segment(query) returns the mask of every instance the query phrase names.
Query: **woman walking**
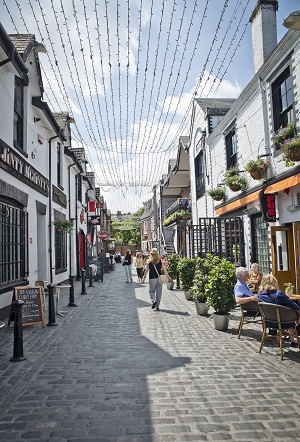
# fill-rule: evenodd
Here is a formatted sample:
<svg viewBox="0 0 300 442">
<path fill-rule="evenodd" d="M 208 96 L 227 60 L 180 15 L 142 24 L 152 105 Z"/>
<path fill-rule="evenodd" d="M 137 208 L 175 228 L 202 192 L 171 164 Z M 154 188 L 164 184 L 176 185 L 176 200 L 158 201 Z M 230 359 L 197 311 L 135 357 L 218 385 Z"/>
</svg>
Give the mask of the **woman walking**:
<svg viewBox="0 0 300 442">
<path fill-rule="evenodd" d="M 139 283 L 140 282 L 142 282 L 143 276 L 144 261 L 142 252 L 138 252 L 140 253 L 137 253 L 136 260 L 135 264 L 138 278 Z"/>
<path fill-rule="evenodd" d="M 158 312 L 162 294 L 162 284 L 159 283 L 158 279 L 158 275 L 165 274 L 171 282 L 171 279 L 159 256 L 157 248 L 153 248 L 150 252 L 150 258 L 146 261 L 146 265 L 142 282 L 144 282 L 146 277 L 149 271 L 149 293 L 152 304 L 152 309 L 156 309 Z"/>
<path fill-rule="evenodd" d="M 132 260 L 131 251 L 129 250 L 127 250 L 126 254 L 123 259 L 123 265 L 125 268 L 126 280 L 127 284 L 129 281 L 132 281 L 132 266 L 131 268 Z"/>
</svg>

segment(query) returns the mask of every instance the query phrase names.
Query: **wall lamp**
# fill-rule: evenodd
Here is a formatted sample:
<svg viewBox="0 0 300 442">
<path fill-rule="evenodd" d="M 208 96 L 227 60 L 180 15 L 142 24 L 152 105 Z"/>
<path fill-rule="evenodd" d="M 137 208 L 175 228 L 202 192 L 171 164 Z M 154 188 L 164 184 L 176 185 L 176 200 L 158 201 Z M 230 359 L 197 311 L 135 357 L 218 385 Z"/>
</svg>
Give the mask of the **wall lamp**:
<svg viewBox="0 0 300 442">
<path fill-rule="evenodd" d="M 283 24 L 286 28 L 293 30 L 300 30 L 300 10 L 298 10 L 291 13 L 284 19 Z"/>
</svg>

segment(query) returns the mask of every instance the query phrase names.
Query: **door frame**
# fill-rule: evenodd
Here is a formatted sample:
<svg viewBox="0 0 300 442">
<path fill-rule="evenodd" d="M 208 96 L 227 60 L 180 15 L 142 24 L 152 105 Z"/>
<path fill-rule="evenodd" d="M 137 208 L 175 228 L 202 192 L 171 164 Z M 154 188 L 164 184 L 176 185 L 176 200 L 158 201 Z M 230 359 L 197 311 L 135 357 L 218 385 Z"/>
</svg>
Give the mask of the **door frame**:
<svg viewBox="0 0 300 442">
<path fill-rule="evenodd" d="M 298 293 L 298 286 L 296 283 L 296 266 L 295 253 L 294 230 L 293 225 L 286 226 L 282 225 L 283 226 L 271 226 L 270 230 L 271 240 L 272 273 L 278 281 L 280 290 L 284 291 L 284 283 L 291 282 L 295 287 L 296 292 Z M 278 269 L 278 253 L 276 245 L 276 232 L 287 232 L 287 248 L 288 266 L 289 266 L 288 270 L 282 270 Z M 300 228 L 299 230 L 299 241 L 300 239 Z"/>
</svg>

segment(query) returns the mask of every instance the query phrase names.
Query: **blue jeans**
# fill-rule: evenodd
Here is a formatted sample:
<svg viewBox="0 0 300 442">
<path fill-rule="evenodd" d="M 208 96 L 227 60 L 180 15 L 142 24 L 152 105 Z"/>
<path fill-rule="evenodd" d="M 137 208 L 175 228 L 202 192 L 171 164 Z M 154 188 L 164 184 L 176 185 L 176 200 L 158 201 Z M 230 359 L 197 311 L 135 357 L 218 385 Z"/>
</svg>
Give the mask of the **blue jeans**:
<svg viewBox="0 0 300 442">
<path fill-rule="evenodd" d="M 131 265 L 125 265 L 124 268 L 125 266 L 126 280 L 128 281 L 132 281 L 132 269 Z"/>
</svg>

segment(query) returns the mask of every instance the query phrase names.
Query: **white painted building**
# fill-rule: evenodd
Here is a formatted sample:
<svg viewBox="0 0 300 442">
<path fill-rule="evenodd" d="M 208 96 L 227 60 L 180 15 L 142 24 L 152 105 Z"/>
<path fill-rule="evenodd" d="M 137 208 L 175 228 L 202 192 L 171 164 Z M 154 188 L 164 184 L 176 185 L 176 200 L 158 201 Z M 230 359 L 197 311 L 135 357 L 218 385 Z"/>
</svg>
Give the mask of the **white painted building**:
<svg viewBox="0 0 300 442">
<path fill-rule="evenodd" d="M 283 289 L 283 283 L 289 281 L 295 283 L 298 293 L 300 289 L 300 241 L 300 169 L 299 162 L 288 168 L 282 160 L 282 152 L 273 142 L 273 132 L 294 122 L 298 133 L 300 128 L 299 108 L 300 80 L 300 31 L 288 31 L 278 45 L 276 39 L 276 1 L 259 0 L 251 18 L 253 33 L 253 47 L 255 72 L 253 78 L 237 99 L 223 105 L 225 100 L 202 98 L 195 99 L 195 119 L 192 123 L 192 132 L 190 150 L 191 190 L 193 213 L 193 224 L 198 226 L 198 237 L 204 231 L 200 225 L 203 220 L 217 217 L 226 219 L 219 233 L 228 241 L 220 246 L 212 228 L 208 229 L 208 221 L 205 225 L 206 232 L 202 241 L 196 243 L 199 252 L 205 241 L 213 245 L 213 250 L 224 246 L 238 253 L 241 246 L 245 249 L 245 264 L 249 266 L 251 262 L 258 262 L 263 272 L 273 272 Z M 249 185 L 245 191 L 233 192 L 226 186 L 227 200 L 221 203 L 213 200 L 206 192 L 218 185 L 224 186 L 225 173 L 232 165 L 238 168 L 238 176 L 246 176 Z M 264 181 L 254 180 L 245 170 L 245 165 L 260 156 L 271 163 Z M 234 237 L 228 233 L 236 221 L 234 216 L 243 221 L 243 243 L 235 243 Z M 265 204 L 275 204 L 276 208 L 274 217 L 268 216 Z"/>
</svg>

